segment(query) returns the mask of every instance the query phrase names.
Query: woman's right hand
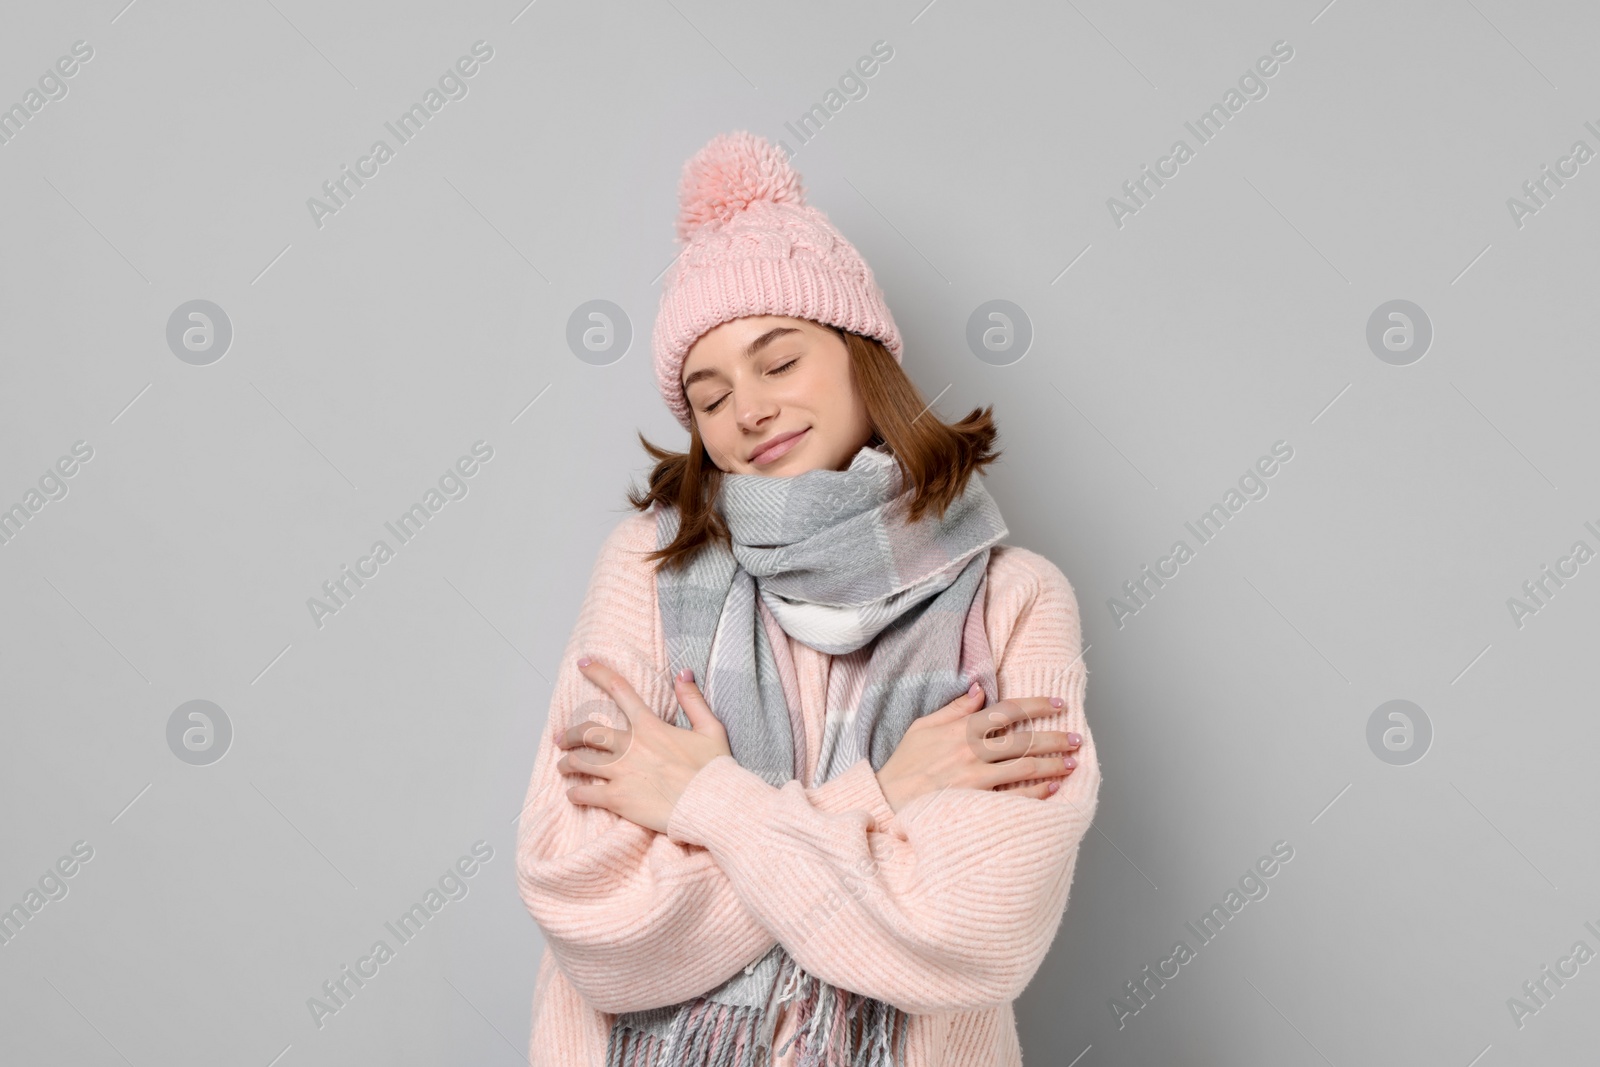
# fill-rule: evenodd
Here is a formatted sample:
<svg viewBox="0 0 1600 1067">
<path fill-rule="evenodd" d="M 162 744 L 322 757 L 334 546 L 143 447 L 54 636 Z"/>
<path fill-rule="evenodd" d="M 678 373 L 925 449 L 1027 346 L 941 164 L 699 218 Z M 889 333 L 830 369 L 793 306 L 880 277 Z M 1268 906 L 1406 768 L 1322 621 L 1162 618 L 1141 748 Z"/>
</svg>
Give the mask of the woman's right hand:
<svg viewBox="0 0 1600 1067">
<path fill-rule="evenodd" d="M 983 789 L 1038 778 L 1054 779 L 1007 792 L 1043 799 L 1057 791 L 1061 780 L 1078 765 L 1071 755 L 1044 755 L 1051 753 L 1071 753 L 1082 744 L 1077 732 L 1019 730 L 999 737 L 989 735 L 1023 719 L 1053 714 L 1062 709 L 1051 702 L 1061 698 L 1039 697 L 1006 698 L 979 715 L 986 695 L 976 682 L 969 691 L 933 713 L 914 720 L 883 767 L 875 773 L 890 807 L 897 813 L 916 797 L 952 786 Z"/>
</svg>

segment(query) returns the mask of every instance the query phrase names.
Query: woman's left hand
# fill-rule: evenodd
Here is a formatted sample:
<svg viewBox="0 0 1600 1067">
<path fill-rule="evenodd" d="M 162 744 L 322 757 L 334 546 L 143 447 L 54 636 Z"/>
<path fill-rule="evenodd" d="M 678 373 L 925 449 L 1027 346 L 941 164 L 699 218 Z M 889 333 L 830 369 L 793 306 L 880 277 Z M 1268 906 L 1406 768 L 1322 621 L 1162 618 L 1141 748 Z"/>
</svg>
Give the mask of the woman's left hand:
<svg viewBox="0 0 1600 1067">
<path fill-rule="evenodd" d="M 556 765 L 561 774 L 587 775 L 600 780 L 570 786 L 566 792 L 572 803 L 602 807 L 645 828 L 665 833 L 670 815 L 692 776 L 719 755 L 732 755 L 723 726 L 711 711 L 697 684 L 680 673 L 674 684 L 678 702 L 687 713 L 693 728 L 687 731 L 664 720 L 651 710 L 624 677 L 596 661 L 579 659 L 579 671 L 612 698 L 625 717 L 620 728 L 589 721 L 574 724 L 557 737 L 557 745 L 566 751 Z"/>
</svg>

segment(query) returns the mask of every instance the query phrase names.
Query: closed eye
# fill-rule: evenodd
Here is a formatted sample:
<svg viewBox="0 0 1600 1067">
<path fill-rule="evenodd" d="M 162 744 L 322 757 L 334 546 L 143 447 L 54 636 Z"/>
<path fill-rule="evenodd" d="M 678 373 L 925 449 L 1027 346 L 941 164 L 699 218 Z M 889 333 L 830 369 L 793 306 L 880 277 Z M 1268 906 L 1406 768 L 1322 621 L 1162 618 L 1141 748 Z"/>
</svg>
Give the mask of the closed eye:
<svg viewBox="0 0 1600 1067">
<path fill-rule="evenodd" d="M 768 372 L 771 374 L 785 374 L 799 362 L 799 357 L 797 357 Z M 723 400 L 726 399 L 727 393 L 719 399 L 713 404 L 703 409 L 704 413 L 713 413 L 722 406 Z"/>
</svg>

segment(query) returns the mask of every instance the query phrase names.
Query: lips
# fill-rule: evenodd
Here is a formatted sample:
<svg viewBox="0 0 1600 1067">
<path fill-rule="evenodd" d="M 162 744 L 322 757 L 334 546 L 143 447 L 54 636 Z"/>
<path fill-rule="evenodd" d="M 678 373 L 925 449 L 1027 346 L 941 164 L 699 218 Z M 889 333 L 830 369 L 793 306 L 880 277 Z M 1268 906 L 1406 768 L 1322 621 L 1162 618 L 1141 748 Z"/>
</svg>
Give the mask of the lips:
<svg viewBox="0 0 1600 1067">
<path fill-rule="evenodd" d="M 780 435 L 758 447 L 758 450 L 749 457 L 749 462 L 756 464 L 763 464 L 779 458 L 797 444 L 809 430 L 808 426 L 806 429 Z"/>
</svg>

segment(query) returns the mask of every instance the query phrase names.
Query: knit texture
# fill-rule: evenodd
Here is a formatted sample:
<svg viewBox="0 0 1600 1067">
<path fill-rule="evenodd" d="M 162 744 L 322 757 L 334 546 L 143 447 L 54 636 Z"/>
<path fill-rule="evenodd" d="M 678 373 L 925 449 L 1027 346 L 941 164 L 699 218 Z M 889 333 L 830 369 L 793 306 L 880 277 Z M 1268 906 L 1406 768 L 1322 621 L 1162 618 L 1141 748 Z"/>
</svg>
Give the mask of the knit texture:
<svg viewBox="0 0 1600 1067">
<path fill-rule="evenodd" d="M 653 711 L 672 722 L 678 717 L 648 553 L 655 547 L 655 516 L 634 512 L 617 524 L 601 548 L 576 625 L 563 656 L 518 830 L 518 891 L 547 942 L 535 984 L 529 1056 L 531 1067 L 602 1067 L 613 1014 L 679 1003 L 718 985 L 780 942 L 809 973 L 913 1013 L 905 1050 L 907 1067 L 1021 1067 L 1012 1003 L 1037 972 L 1064 914 L 1081 841 L 1094 815 L 1101 775 L 1084 713 L 1085 677 L 1077 601 L 1065 576 L 1043 556 L 1018 546 L 995 545 L 987 571 L 985 620 L 1000 696 L 1061 695 L 1066 707 L 1011 729 L 1074 730 L 1083 737 L 1075 769 L 1048 800 L 1010 795 L 1015 785 L 993 790 L 954 788 L 919 797 L 895 814 L 866 759 L 815 788 L 795 779 L 777 789 L 726 755 L 711 761 L 688 784 L 663 835 L 567 797 L 554 735 L 614 705 L 575 668 L 585 653 L 625 675 Z M 813 778 L 833 672 L 861 670 L 868 649 L 832 657 L 784 637 L 778 663 L 798 693 L 806 732 L 807 782 Z M 789 1014 L 779 1021 L 775 1047 L 782 1048 L 795 1023 Z"/>
<path fill-rule="evenodd" d="M 828 693 L 828 706 L 849 714 L 824 725 L 824 753 L 809 786 L 820 785 L 864 758 L 881 769 L 916 720 L 957 698 L 975 681 L 995 700 L 994 664 L 981 617 L 989 550 L 1009 533 L 983 478 L 971 477 L 943 514 L 911 522 L 899 464 L 882 448 L 861 447 L 844 470 L 818 469 L 788 478 L 735 474 L 723 476 L 716 502 L 732 544 L 709 543 L 684 567 L 657 573 L 658 605 L 670 659 L 693 672 L 725 731 L 733 760 L 777 788 L 805 773 L 806 732 L 800 695 L 786 690 L 771 631 L 780 630 L 819 652 L 842 656 L 872 646 L 857 694 L 847 701 Z M 771 1061 L 773 1027 L 788 1001 L 809 1021 L 799 1034 L 801 1063 L 848 1063 L 852 1067 L 900 1067 L 893 1042 L 910 1028 L 904 1011 L 805 973 L 780 943 L 768 955 L 692 1001 L 670 1008 L 618 1015 L 607 1059 L 637 1067 L 763 1067 Z M 666 549 L 680 531 L 677 508 L 657 506 L 657 546 Z"/>
<path fill-rule="evenodd" d="M 653 359 L 658 386 L 668 407 L 687 431 L 693 419 L 680 381 L 687 352 L 704 333 L 732 319 L 756 315 L 776 315 L 807 319 L 879 339 L 899 362 L 903 342 L 866 261 L 820 210 L 806 203 L 802 182 L 782 151 L 758 135 L 737 131 L 717 136 L 686 162 L 680 177 L 676 235 L 683 248 L 665 278 L 652 338 Z"/>
</svg>

